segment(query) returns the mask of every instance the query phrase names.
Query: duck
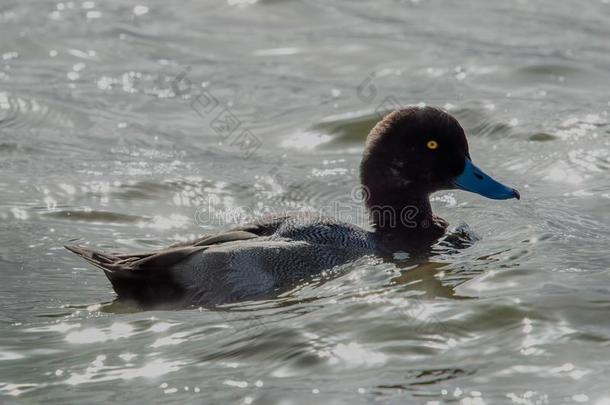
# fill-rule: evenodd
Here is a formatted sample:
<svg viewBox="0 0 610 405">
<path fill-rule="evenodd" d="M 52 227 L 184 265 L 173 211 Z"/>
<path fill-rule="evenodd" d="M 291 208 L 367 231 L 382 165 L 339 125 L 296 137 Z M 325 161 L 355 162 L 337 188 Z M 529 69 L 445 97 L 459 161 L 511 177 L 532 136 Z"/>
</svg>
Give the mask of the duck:
<svg viewBox="0 0 610 405">
<path fill-rule="evenodd" d="M 413 106 L 396 110 L 383 117 L 371 130 L 366 139 L 360 167 L 360 179 L 370 224 L 368 229 L 314 212 L 296 212 L 265 216 L 248 224 L 155 251 L 135 253 L 108 253 L 80 245 L 66 245 L 65 248 L 102 270 L 110 282 L 119 300 L 131 302 L 142 308 L 160 307 L 215 306 L 265 298 L 294 287 L 307 280 L 368 255 L 384 257 L 395 252 L 416 251 L 433 244 L 446 233 L 449 223 L 433 213 L 430 201 L 431 194 L 439 191 L 460 189 L 498 200 L 521 199 L 518 191 L 495 180 L 474 164 L 470 155 L 465 132 L 456 118 L 441 108 Z"/>
</svg>

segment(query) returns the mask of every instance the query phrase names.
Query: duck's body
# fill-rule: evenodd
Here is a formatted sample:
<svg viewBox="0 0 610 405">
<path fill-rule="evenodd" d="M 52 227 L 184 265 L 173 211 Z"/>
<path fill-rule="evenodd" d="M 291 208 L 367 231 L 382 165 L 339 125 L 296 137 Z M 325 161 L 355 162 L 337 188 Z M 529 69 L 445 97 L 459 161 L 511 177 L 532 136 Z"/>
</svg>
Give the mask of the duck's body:
<svg viewBox="0 0 610 405">
<path fill-rule="evenodd" d="M 127 254 L 108 254 L 77 246 L 66 247 L 103 270 L 120 298 L 132 300 L 145 307 L 164 305 L 213 305 L 261 297 L 293 286 L 300 281 L 366 255 L 386 255 L 398 250 L 408 250 L 428 246 L 444 234 L 448 223 L 432 214 L 428 194 L 443 189 L 460 188 L 498 199 L 520 198 L 517 192 L 496 182 L 471 163 L 463 130 L 454 118 L 440 110 L 427 107 L 406 109 L 389 114 L 369 134 L 361 167 L 361 177 L 365 192 L 365 203 L 371 217 L 372 230 L 368 230 L 314 213 L 300 213 L 267 217 L 248 225 L 155 252 Z"/>
<path fill-rule="evenodd" d="M 315 213 L 296 213 L 287 215 L 266 217 L 257 222 L 222 233 L 204 237 L 192 242 L 176 245 L 158 252 L 127 254 L 107 254 L 75 246 L 66 247 L 104 270 L 120 298 L 132 299 L 145 306 L 152 306 L 158 303 L 215 305 L 242 300 L 257 298 L 294 285 L 326 270 L 347 263 L 365 255 L 381 254 L 385 251 L 378 237 L 374 232 Z"/>
</svg>

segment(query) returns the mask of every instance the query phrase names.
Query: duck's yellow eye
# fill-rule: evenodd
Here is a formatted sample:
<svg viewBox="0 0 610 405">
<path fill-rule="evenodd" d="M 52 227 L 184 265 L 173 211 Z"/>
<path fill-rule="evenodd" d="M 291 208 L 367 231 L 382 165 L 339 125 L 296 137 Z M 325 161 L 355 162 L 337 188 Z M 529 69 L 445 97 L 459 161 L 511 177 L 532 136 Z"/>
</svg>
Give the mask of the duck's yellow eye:
<svg viewBox="0 0 610 405">
<path fill-rule="evenodd" d="M 438 148 L 438 142 L 434 140 L 429 140 L 426 145 L 428 149 L 434 150 Z"/>
</svg>

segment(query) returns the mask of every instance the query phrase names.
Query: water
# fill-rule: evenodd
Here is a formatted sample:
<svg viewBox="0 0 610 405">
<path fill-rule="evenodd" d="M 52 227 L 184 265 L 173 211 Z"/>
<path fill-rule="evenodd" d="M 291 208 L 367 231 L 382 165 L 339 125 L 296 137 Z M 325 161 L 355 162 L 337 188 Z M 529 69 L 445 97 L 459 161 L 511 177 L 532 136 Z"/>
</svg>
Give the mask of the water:
<svg viewBox="0 0 610 405">
<path fill-rule="evenodd" d="M 140 402 L 301 404 L 318 403 L 610 404 L 608 367 L 610 290 L 608 241 L 610 237 L 609 131 L 610 5 L 607 1 L 466 1 L 454 4 L 432 0 L 360 2 L 293 1 L 163 2 L 35 2 L 7 0 L 0 7 L 0 304 L 0 403 L 65 403 Z M 440 192 L 433 202 L 436 213 L 480 238 L 472 247 L 455 250 L 440 244 L 428 260 L 391 264 L 363 258 L 337 279 L 302 286 L 274 301 L 245 303 L 214 311 L 204 309 L 140 312 L 117 303 L 105 276 L 61 247 L 71 241 L 121 251 L 151 249 L 231 226 L 234 222 L 272 210 L 331 208 L 338 201 L 349 205 L 354 222 L 364 222 L 350 196 L 358 181 L 357 169 L 365 135 L 381 111 L 400 103 L 444 105 L 467 129 L 474 161 L 497 178 L 520 189 L 523 200 L 498 202 L 462 192 Z M 254 142 L 243 144 L 244 129 Z"/>
</svg>

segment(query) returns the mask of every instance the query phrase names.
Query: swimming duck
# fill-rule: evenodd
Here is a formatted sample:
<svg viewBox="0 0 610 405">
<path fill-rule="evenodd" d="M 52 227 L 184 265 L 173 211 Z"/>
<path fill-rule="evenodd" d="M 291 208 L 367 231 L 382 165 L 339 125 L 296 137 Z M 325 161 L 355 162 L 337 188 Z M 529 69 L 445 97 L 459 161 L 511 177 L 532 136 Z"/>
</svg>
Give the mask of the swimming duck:
<svg viewBox="0 0 610 405">
<path fill-rule="evenodd" d="M 120 299 L 132 301 L 142 307 L 203 305 L 211 306 L 243 300 L 256 299 L 290 287 L 301 281 L 366 255 L 385 255 L 399 250 L 407 251 L 434 243 L 445 233 L 448 223 L 432 213 L 429 195 L 440 190 L 461 189 L 494 199 L 520 198 L 519 192 L 496 181 L 472 163 L 464 131 L 456 119 L 441 109 L 430 107 L 410 107 L 390 113 L 371 130 L 367 138 L 360 169 L 360 175 L 372 229 L 368 230 L 315 213 L 298 213 L 268 216 L 253 223 L 186 243 L 177 244 L 159 251 L 125 254 L 110 254 L 75 245 L 65 247 L 103 270 Z"/>
</svg>

